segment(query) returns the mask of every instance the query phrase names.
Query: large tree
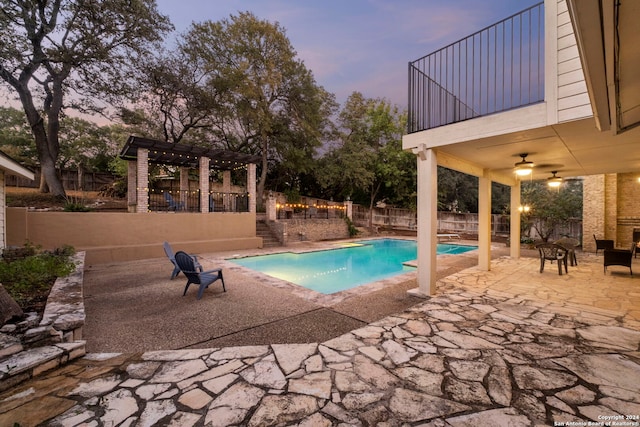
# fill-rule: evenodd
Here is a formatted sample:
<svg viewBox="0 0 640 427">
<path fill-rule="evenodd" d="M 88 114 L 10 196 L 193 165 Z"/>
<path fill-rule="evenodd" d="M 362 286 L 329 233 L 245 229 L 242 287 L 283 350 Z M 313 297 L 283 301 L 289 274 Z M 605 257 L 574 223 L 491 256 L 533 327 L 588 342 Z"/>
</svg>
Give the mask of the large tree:
<svg viewBox="0 0 640 427">
<path fill-rule="evenodd" d="M 65 192 L 55 168 L 60 151 L 59 130 L 61 117 L 67 109 L 75 108 L 83 112 L 95 112 L 107 105 L 135 92 L 130 84 L 138 58 L 148 52 L 151 43 L 160 41 L 163 34 L 172 28 L 168 18 L 159 13 L 153 0 L 0 0 L 0 37 L 3 41 L 0 45 L 0 78 L 18 97 L 34 137 L 44 180 L 41 191 L 47 187 L 56 196 L 65 197 Z"/>
<path fill-rule="evenodd" d="M 218 119 L 212 122 L 214 135 L 226 149 L 262 155 L 262 159 L 257 190 L 257 200 L 261 203 L 269 168 L 285 159 L 307 169 L 306 162 L 311 159 L 330 126 L 329 118 L 334 108 L 333 96 L 320 87 L 302 61 L 296 58 L 296 54 L 282 27 L 278 24 L 258 19 L 251 13 L 245 12 L 217 22 L 206 21 L 195 25 L 183 36 L 179 44 L 184 54 L 201 67 L 209 90 L 218 94 L 216 112 Z"/>
<path fill-rule="evenodd" d="M 406 115 L 384 99 L 368 99 L 358 92 L 353 92 L 347 100 L 338 117 L 338 135 L 336 141 L 321 160 L 317 178 L 333 197 L 344 198 L 348 196 L 358 202 L 368 204 L 371 208 L 378 202 L 382 200 L 393 205 L 410 208 L 415 207 L 416 193 L 415 187 L 416 173 L 415 155 L 402 150 L 401 138 L 406 125 Z"/>
</svg>

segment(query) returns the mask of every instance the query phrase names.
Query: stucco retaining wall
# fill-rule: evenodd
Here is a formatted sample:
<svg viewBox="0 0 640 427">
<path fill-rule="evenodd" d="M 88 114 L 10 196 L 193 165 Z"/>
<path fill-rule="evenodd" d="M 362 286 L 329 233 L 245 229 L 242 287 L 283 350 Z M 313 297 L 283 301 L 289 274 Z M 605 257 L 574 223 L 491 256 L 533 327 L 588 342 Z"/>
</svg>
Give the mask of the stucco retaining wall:
<svg viewBox="0 0 640 427">
<path fill-rule="evenodd" d="M 7 245 L 22 246 L 27 240 L 46 249 L 52 249 L 66 244 L 72 246 L 78 251 L 86 251 L 86 264 L 95 264 L 161 257 L 165 256 L 162 246 L 163 241 L 167 241 L 183 250 L 191 252 L 210 252 L 229 250 L 258 248 L 262 246 L 262 238 L 256 237 L 256 215 L 252 213 L 151 213 L 133 214 L 129 213 L 73 212 L 36 212 L 21 208 L 7 208 Z"/>
</svg>

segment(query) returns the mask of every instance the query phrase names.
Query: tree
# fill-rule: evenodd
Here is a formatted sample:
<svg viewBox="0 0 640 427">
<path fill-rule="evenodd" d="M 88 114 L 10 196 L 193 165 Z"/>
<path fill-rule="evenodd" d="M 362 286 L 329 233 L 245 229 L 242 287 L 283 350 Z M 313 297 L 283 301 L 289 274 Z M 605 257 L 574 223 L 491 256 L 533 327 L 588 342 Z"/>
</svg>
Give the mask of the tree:
<svg viewBox="0 0 640 427">
<path fill-rule="evenodd" d="M 60 149 L 59 133 L 61 117 L 67 109 L 76 109 L 85 112 L 96 112 L 104 110 L 104 103 L 114 103 L 135 92 L 129 76 L 135 73 L 136 60 L 147 53 L 151 43 L 160 41 L 163 34 L 172 28 L 168 18 L 157 12 L 155 0 L 85 0 L 81 1 L 45 0 L 0 0 L 0 38 L 4 41 L 0 46 L 0 78 L 18 97 L 32 131 L 44 180 L 41 184 L 41 191 L 47 188 L 54 196 L 65 197 L 65 191 L 55 169 Z"/>
<path fill-rule="evenodd" d="M 366 99 L 360 92 L 354 92 L 347 100 L 339 115 L 339 137 L 336 145 L 326 153 L 322 160 L 317 179 L 326 187 L 331 187 L 333 196 L 341 198 L 351 197 L 356 201 L 366 202 L 370 207 L 370 212 L 378 201 L 384 200 L 390 203 L 406 207 L 415 207 L 416 193 L 415 185 L 416 179 L 416 163 L 414 154 L 402 150 L 401 138 L 406 125 L 406 116 L 384 99 Z"/>
<path fill-rule="evenodd" d="M 35 166 L 37 163 L 37 155 L 33 138 L 24 114 L 22 111 L 11 107 L 0 107 L 0 150 L 12 157 L 17 161 L 29 166 Z"/>
<path fill-rule="evenodd" d="M 582 184 L 582 180 L 570 180 L 563 183 L 559 190 L 549 189 L 544 182 L 535 181 L 522 183 L 522 202 L 530 206 L 529 214 L 523 215 L 523 219 L 527 224 L 526 228 L 530 227 L 534 229 L 543 241 L 547 241 L 554 233 L 559 225 L 563 224 L 573 218 L 580 218 L 582 215 L 582 203 L 583 199 Z"/>
<path fill-rule="evenodd" d="M 215 123 L 215 134 L 226 149 L 260 155 L 262 159 L 257 190 L 257 201 L 261 203 L 269 168 L 285 159 L 301 168 L 309 167 L 304 163 L 313 156 L 329 126 L 329 118 L 334 108 L 333 97 L 317 84 L 312 74 L 300 60 L 296 59 L 296 54 L 280 25 L 257 19 L 253 14 L 245 12 L 217 22 L 207 22 L 196 24 L 181 38 L 180 47 L 186 56 L 198 63 L 202 70 L 207 72 L 207 89 L 218 94 L 216 112 L 219 118 Z"/>
</svg>

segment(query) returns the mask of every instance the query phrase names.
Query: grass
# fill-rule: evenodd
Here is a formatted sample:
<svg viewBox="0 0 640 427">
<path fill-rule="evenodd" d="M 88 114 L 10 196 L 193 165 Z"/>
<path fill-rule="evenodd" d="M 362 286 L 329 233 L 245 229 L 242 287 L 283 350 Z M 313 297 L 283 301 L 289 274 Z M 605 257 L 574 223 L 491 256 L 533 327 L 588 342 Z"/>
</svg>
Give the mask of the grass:
<svg viewBox="0 0 640 427">
<path fill-rule="evenodd" d="M 24 312 L 34 311 L 39 313 L 43 312 L 50 291 L 57 277 L 62 277 L 70 274 L 76 268 L 70 258 L 75 252 L 72 247 L 67 246 L 51 251 L 42 251 L 29 243 L 22 247 L 4 250 L 0 267 L 0 282 L 3 286 Z"/>
</svg>

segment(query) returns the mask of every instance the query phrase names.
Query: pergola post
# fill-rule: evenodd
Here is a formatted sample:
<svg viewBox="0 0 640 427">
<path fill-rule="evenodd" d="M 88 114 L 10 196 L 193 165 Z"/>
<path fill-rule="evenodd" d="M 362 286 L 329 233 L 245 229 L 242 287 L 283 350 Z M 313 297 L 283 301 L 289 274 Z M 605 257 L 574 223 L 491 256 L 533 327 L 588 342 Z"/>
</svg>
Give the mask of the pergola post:
<svg viewBox="0 0 640 427">
<path fill-rule="evenodd" d="M 135 213 L 136 209 L 137 201 L 137 162 L 131 160 L 127 162 L 127 208 L 129 213 Z"/>
<path fill-rule="evenodd" d="M 345 213 L 346 217 L 350 220 L 352 220 L 353 214 L 352 215 L 353 209 L 353 202 L 350 200 L 346 200 L 345 202 L 344 200 Z"/>
<path fill-rule="evenodd" d="M 210 161 L 209 157 L 203 157 L 205 156 L 199 158 L 199 176 L 200 208 L 200 212 L 203 213 L 209 212 L 209 171 Z"/>
<path fill-rule="evenodd" d="M 256 164 L 250 162 L 247 166 L 247 189 L 249 201 L 249 212 L 255 214 L 257 209 L 256 204 L 257 203 L 256 196 Z"/>
<path fill-rule="evenodd" d="M 136 167 L 137 171 L 136 196 L 136 213 L 147 213 L 149 208 L 149 203 L 148 199 L 149 195 L 149 182 L 148 163 L 149 149 L 139 148 L 137 150 L 137 163 Z"/>
<path fill-rule="evenodd" d="M 179 172 L 180 177 L 179 178 L 179 199 L 181 204 L 186 211 L 189 208 L 188 203 L 189 197 L 188 199 L 189 189 L 189 167 L 180 167 Z"/>
<path fill-rule="evenodd" d="M 223 200 L 224 211 L 227 212 L 235 210 L 231 208 L 231 202 L 232 204 L 231 197 L 231 170 L 223 170 L 223 180 L 222 184 Z"/>
</svg>

